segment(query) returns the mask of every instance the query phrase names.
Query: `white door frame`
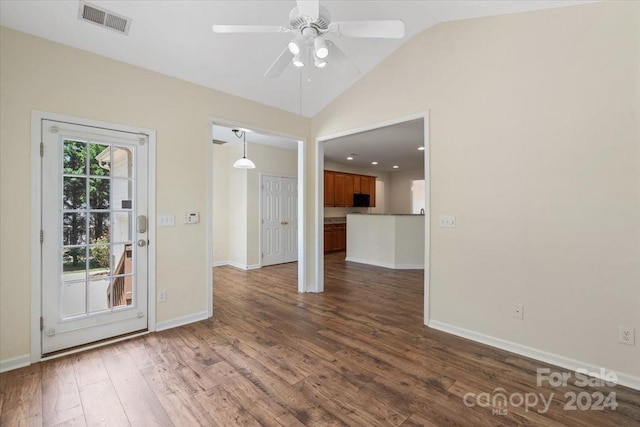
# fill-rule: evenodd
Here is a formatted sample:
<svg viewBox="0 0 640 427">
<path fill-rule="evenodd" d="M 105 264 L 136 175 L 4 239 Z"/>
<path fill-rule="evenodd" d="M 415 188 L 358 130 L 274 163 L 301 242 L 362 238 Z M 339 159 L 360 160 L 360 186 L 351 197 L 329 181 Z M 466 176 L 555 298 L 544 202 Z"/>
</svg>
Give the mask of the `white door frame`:
<svg viewBox="0 0 640 427">
<path fill-rule="evenodd" d="M 306 183 L 307 141 L 306 137 L 283 133 L 251 124 L 238 122 L 218 117 L 210 116 L 209 125 L 208 155 L 207 212 L 207 253 L 208 261 L 207 266 L 208 288 L 207 292 L 208 300 L 209 317 L 213 316 L 213 220 L 213 158 L 214 154 L 213 143 L 213 125 L 235 128 L 245 128 L 261 133 L 297 140 L 297 170 L 298 194 L 298 292 L 309 292 L 306 282 L 307 273 L 306 258 L 306 238 L 305 231 L 307 203 L 305 187 Z M 261 241 L 259 245 L 261 250 Z"/>
<path fill-rule="evenodd" d="M 316 211 L 314 229 L 314 251 L 315 255 L 314 286 L 313 292 L 324 292 L 324 250 L 323 246 L 324 226 L 324 205 L 323 201 L 324 189 L 324 142 L 333 139 L 397 124 L 422 118 L 424 125 L 424 142 L 425 146 L 424 155 L 425 197 L 425 232 L 424 287 L 424 324 L 428 326 L 430 318 L 429 302 L 430 282 L 430 188 L 431 184 L 430 173 L 430 139 L 429 110 L 419 113 L 368 125 L 332 134 L 320 136 L 315 139 L 315 167 L 316 171 L 315 200 Z"/>
<path fill-rule="evenodd" d="M 41 268 L 42 259 L 40 239 L 42 203 L 41 199 L 42 183 L 40 144 L 42 140 L 41 127 L 41 120 L 51 120 L 148 135 L 149 140 L 148 195 L 148 331 L 155 331 L 156 325 L 156 308 L 155 303 L 156 281 L 156 235 L 155 230 L 156 156 L 156 130 L 65 115 L 35 110 L 32 110 L 31 119 L 31 234 L 30 238 L 31 254 L 31 347 L 30 355 L 32 364 L 42 360 L 41 334 L 40 327 L 42 285 Z M 101 343 L 83 347 L 82 350 L 105 344 Z"/>
</svg>

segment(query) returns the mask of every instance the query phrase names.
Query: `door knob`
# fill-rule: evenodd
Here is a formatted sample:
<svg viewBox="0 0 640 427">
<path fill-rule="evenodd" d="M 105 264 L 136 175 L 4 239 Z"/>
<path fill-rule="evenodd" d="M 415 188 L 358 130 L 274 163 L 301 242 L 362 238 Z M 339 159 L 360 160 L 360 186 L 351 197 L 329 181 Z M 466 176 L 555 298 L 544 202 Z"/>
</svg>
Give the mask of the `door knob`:
<svg viewBox="0 0 640 427">
<path fill-rule="evenodd" d="M 147 243 L 145 239 L 141 239 L 137 241 L 137 245 L 140 247 L 142 247 L 146 246 L 146 242 Z"/>
</svg>

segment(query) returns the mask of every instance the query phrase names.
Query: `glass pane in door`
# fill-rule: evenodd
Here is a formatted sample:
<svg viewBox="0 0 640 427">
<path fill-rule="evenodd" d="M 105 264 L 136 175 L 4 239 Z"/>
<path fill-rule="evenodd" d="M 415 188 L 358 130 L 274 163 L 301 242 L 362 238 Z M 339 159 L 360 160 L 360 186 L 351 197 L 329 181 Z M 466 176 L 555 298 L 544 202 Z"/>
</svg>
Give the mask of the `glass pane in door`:
<svg viewBox="0 0 640 427">
<path fill-rule="evenodd" d="M 133 172 L 134 152 L 132 148 L 88 141 L 65 140 L 63 144 L 62 207 L 62 279 L 60 283 L 61 309 L 61 320 L 87 316 L 133 305 L 132 295 L 135 291 L 135 281 L 133 269 L 133 220 L 135 209 L 133 198 L 134 179 Z"/>
</svg>

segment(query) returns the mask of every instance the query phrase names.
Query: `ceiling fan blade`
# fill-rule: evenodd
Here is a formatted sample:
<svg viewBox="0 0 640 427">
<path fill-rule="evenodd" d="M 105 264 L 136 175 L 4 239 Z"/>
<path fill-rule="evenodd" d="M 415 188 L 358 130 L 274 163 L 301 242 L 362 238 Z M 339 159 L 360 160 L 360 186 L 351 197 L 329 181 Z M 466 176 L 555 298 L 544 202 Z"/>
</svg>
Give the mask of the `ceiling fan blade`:
<svg viewBox="0 0 640 427">
<path fill-rule="evenodd" d="M 319 0 L 297 0 L 298 12 L 301 16 L 302 15 L 309 17 L 312 21 L 316 21 L 319 16 Z"/>
<path fill-rule="evenodd" d="M 337 32 L 344 36 L 370 38 L 403 38 L 405 34 L 404 22 L 397 20 L 390 20 L 388 21 L 346 21 L 333 23 L 336 27 Z"/>
<path fill-rule="evenodd" d="M 274 62 L 267 71 L 264 76 L 270 78 L 277 78 L 284 70 L 291 63 L 293 56 L 287 48 L 285 48 L 280 55 Z"/>
<path fill-rule="evenodd" d="M 212 25 L 213 32 L 220 33 L 275 33 L 284 32 L 287 30 L 281 26 L 261 25 Z"/>
<path fill-rule="evenodd" d="M 332 41 L 326 41 L 327 45 L 329 46 L 330 54 L 328 60 L 329 64 L 335 64 L 338 71 L 344 72 L 354 77 L 360 74 L 360 71 L 356 64 L 345 55 L 343 51 L 336 46 Z"/>
</svg>

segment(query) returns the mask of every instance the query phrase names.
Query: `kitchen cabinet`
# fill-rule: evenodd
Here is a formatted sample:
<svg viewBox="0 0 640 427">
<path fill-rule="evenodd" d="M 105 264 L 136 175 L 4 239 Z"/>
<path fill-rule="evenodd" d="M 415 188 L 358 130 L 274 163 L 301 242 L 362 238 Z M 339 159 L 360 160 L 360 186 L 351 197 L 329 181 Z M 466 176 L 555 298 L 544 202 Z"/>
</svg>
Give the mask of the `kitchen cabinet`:
<svg viewBox="0 0 640 427">
<path fill-rule="evenodd" d="M 370 195 L 370 207 L 376 207 L 376 193 L 375 189 L 376 185 L 376 177 L 370 176 L 361 176 L 361 193 Z"/>
<path fill-rule="evenodd" d="M 353 180 L 351 174 L 339 173 L 335 173 L 335 183 L 334 202 L 334 206 L 339 207 L 353 207 Z"/>
<path fill-rule="evenodd" d="M 326 171 L 325 169 L 324 174 L 324 207 L 331 207 L 335 206 L 335 173 L 331 171 Z"/>
<path fill-rule="evenodd" d="M 375 198 L 376 176 L 370 176 L 324 170 L 324 207 L 353 207 L 353 193 L 370 194 L 370 203 L 369 207 L 375 207 Z"/>
<path fill-rule="evenodd" d="M 341 251 L 346 250 L 346 223 L 339 224 L 324 224 L 324 252 Z"/>
</svg>

